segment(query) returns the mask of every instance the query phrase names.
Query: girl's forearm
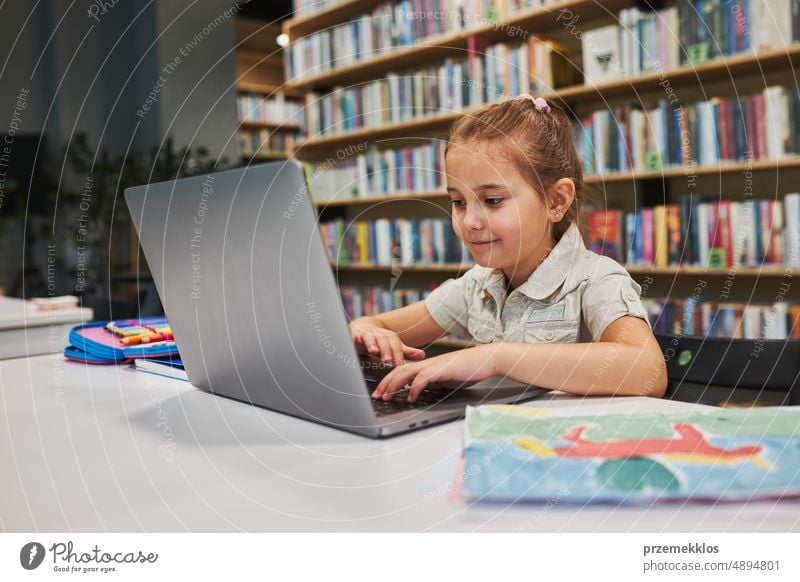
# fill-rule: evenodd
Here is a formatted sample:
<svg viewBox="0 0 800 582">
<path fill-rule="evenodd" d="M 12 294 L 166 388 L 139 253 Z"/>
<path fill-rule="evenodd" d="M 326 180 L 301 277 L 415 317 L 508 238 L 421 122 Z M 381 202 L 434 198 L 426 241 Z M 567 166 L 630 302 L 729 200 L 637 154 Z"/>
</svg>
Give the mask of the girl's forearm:
<svg viewBox="0 0 800 582">
<path fill-rule="evenodd" d="M 651 351 L 624 343 L 607 342 L 571 344 L 536 344 L 508 343 L 492 344 L 497 348 L 492 351 L 496 373 L 521 382 L 580 395 L 630 395 L 662 397 L 667 383 L 665 363 L 659 352 L 656 358 Z"/>
<path fill-rule="evenodd" d="M 351 321 L 351 325 L 375 326 L 380 328 L 387 329 L 385 323 L 375 316 L 362 316 Z"/>
</svg>

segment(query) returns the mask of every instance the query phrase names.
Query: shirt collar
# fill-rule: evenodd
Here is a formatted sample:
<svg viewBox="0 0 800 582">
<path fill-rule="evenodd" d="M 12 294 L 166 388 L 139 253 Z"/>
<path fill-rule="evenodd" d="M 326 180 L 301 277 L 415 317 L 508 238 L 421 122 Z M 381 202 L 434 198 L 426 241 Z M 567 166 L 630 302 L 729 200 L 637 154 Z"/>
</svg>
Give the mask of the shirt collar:
<svg viewBox="0 0 800 582">
<path fill-rule="evenodd" d="M 576 224 L 572 223 L 557 244 L 543 262 L 539 265 L 525 282 L 516 289 L 520 292 L 534 300 L 542 300 L 551 295 L 563 284 L 576 261 L 580 251 L 585 249 L 580 232 Z M 505 276 L 501 269 L 494 269 L 490 275 L 485 279 L 483 290 L 498 300 L 498 295 L 504 294 Z"/>
</svg>

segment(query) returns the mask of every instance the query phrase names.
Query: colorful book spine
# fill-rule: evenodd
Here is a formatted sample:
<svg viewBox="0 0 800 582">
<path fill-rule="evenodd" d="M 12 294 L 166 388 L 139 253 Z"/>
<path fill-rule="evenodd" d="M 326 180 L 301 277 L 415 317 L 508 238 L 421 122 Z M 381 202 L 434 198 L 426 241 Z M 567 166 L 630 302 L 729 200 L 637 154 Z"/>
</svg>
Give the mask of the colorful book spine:
<svg viewBox="0 0 800 582">
<path fill-rule="evenodd" d="M 378 219 L 374 221 L 360 221 L 346 222 L 342 218 L 321 223 L 320 228 L 324 244 L 330 260 L 337 265 L 374 265 L 455 264 L 473 264 L 472 259 L 462 242 L 455 236 L 449 220 L 429 218 L 413 219 Z"/>
<path fill-rule="evenodd" d="M 728 302 L 711 302 L 693 297 L 688 299 L 667 299 L 645 298 L 643 302 L 652 326 L 655 333 L 674 335 L 773 340 L 800 339 L 800 305 L 779 302 L 769 305 L 732 303 Z"/>
<path fill-rule="evenodd" d="M 641 208 L 635 213 L 611 209 L 583 211 L 582 220 L 587 226 L 587 245 L 589 249 L 633 266 L 699 266 L 714 270 L 725 270 L 735 267 L 785 266 L 791 268 L 800 268 L 800 193 L 788 193 L 780 200 L 748 200 L 742 201 L 720 200 L 695 196 L 684 196 L 679 203 Z"/>
<path fill-rule="evenodd" d="M 772 86 L 759 93 L 733 98 L 719 98 L 687 104 L 681 108 L 672 109 L 668 101 L 662 99 L 657 106 L 642 112 L 639 104 L 611 111 L 606 109 L 594 112 L 577 121 L 574 132 L 577 150 L 587 156 L 586 172 L 603 173 L 628 171 L 654 172 L 666 167 L 683 167 L 691 161 L 704 165 L 759 160 L 775 160 L 800 153 L 800 119 L 800 92 L 796 87 L 790 90 L 779 86 Z M 632 152 L 629 157 L 618 152 Z M 643 124 L 639 121 L 642 116 L 647 119 Z"/>
</svg>

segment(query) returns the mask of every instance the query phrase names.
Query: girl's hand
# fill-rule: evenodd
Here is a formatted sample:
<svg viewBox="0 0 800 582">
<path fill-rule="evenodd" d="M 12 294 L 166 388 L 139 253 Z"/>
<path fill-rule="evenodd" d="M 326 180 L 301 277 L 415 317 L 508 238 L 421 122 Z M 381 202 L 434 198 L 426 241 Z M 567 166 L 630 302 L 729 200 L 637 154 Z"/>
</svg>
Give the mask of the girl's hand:
<svg viewBox="0 0 800 582">
<path fill-rule="evenodd" d="M 418 362 L 410 363 L 396 368 L 383 378 L 373 393 L 373 398 L 392 399 L 406 384 L 410 384 L 408 401 L 412 402 L 416 400 L 420 392 L 430 383 L 449 381 L 462 381 L 479 382 L 497 374 L 494 355 L 497 351 L 498 345 L 486 344 L 449 353 Z"/>
<path fill-rule="evenodd" d="M 425 351 L 404 344 L 396 333 L 379 326 L 366 322 L 362 322 L 357 319 L 348 324 L 357 350 L 360 354 L 367 354 L 371 356 L 380 358 L 384 363 L 400 366 L 404 364 L 406 359 L 417 360 L 425 359 Z"/>
</svg>

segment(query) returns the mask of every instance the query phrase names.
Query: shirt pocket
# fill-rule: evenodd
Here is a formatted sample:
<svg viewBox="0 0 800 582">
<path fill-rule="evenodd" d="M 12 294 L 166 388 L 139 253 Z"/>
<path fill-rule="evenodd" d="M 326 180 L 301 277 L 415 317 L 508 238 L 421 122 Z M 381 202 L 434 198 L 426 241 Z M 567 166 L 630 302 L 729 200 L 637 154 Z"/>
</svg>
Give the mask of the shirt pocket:
<svg viewBox="0 0 800 582">
<path fill-rule="evenodd" d="M 524 343 L 576 343 L 578 339 L 579 327 L 579 321 L 559 321 L 555 322 L 529 322 L 524 324 L 523 333 Z"/>
</svg>

